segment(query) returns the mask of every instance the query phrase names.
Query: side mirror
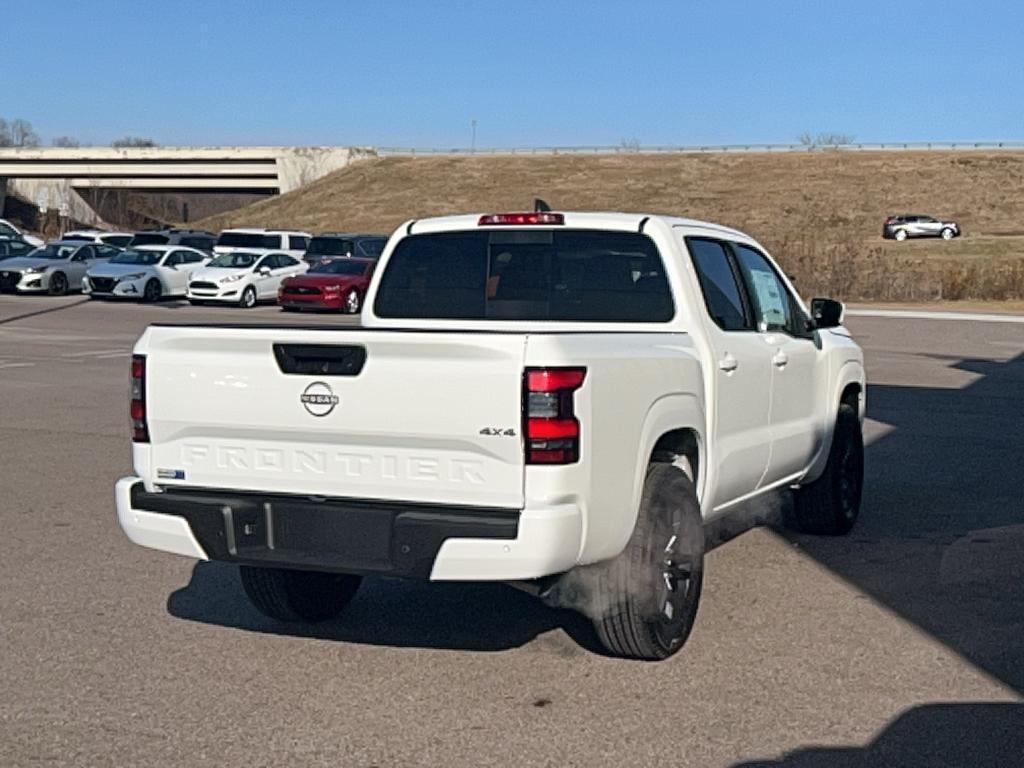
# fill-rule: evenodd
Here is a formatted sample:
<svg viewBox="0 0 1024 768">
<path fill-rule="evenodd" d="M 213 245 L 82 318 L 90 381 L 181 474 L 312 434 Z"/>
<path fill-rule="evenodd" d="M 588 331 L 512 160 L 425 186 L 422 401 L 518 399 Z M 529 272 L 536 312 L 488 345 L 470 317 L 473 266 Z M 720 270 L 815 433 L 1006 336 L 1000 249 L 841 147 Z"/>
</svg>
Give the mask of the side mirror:
<svg viewBox="0 0 1024 768">
<path fill-rule="evenodd" d="M 829 298 L 813 298 L 811 304 L 811 312 L 815 327 L 821 329 L 833 328 L 839 326 L 841 323 L 844 307 L 842 303 Z"/>
<path fill-rule="evenodd" d="M 271 274 L 271 270 L 268 266 L 263 266 L 258 269 L 258 273 L 262 276 L 268 276 Z"/>
</svg>

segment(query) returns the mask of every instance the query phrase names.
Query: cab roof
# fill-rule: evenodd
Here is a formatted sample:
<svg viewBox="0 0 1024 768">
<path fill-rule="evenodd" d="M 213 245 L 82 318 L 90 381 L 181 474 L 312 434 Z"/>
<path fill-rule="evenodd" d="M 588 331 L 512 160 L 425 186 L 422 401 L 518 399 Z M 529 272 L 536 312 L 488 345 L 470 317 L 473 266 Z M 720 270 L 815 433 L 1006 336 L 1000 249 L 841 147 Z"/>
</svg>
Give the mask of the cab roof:
<svg viewBox="0 0 1024 768">
<path fill-rule="evenodd" d="M 482 225 L 491 228 L 498 226 L 502 228 L 532 226 L 544 228 L 555 227 L 606 229 L 622 231 L 640 231 L 641 225 L 655 219 L 670 227 L 681 227 L 713 231 L 725 236 L 750 238 L 738 230 L 718 224 L 689 218 L 654 214 L 611 212 L 552 211 L 564 217 L 564 224 L 512 225 Z M 402 227 L 406 234 L 414 234 L 475 229 L 480 228 L 480 218 L 494 212 L 478 213 L 426 218 L 411 221 Z"/>
</svg>

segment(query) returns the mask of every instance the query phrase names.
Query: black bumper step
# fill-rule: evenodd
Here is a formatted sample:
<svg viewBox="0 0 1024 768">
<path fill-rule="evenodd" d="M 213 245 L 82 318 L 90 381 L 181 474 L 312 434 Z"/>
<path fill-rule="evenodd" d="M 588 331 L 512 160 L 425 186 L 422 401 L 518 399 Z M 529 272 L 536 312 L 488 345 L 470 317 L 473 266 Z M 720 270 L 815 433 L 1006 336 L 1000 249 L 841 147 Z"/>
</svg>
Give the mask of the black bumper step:
<svg viewBox="0 0 1024 768">
<path fill-rule="evenodd" d="M 518 535 L 519 509 L 460 507 L 306 497 L 198 489 L 171 489 L 157 493 L 146 492 L 141 481 L 131 488 L 131 502 L 134 509 L 184 517 L 201 547 L 211 559 L 245 564 L 362 574 L 376 574 L 428 578 L 441 545 L 449 538 L 515 539 Z"/>
</svg>

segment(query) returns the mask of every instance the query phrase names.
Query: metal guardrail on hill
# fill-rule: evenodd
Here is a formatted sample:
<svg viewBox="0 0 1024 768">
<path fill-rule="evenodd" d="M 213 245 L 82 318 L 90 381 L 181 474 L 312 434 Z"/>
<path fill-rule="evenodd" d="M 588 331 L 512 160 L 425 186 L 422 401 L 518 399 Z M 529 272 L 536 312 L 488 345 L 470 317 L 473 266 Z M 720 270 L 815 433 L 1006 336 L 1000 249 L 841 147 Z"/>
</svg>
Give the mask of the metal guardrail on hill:
<svg viewBox="0 0 1024 768">
<path fill-rule="evenodd" d="M 976 142 L 920 142 L 856 143 L 832 145 L 780 144 L 679 145 L 611 145 L 501 148 L 422 148 L 378 147 L 377 152 L 380 156 L 451 155 L 496 155 L 593 154 L 710 153 L 765 153 L 846 151 L 864 151 L 1009 150 L 1024 150 L 1024 141 L 982 141 Z"/>
</svg>

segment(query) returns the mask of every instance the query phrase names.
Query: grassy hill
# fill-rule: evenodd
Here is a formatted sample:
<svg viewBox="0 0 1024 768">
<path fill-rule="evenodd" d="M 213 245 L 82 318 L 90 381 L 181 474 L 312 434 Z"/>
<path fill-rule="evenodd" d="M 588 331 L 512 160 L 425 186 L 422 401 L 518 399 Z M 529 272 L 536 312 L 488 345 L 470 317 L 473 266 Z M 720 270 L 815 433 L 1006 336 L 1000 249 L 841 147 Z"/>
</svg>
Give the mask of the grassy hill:
<svg viewBox="0 0 1024 768">
<path fill-rule="evenodd" d="M 768 154 L 650 154 L 441 157 L 393 157 L 364 161 L 334 173 L 292 193 L 203 220 L 196 225 L 217 230 L 230 226 L 290 226 L 314 231 L 347 230 L 390 232 L 405 219 L 450 213 L 530 209 L 534 197 L 543 197 L 557 210 L 616 210 L 670 213 L 715 221 L 744 229 L 766 245 L 796 280 L 804 294 L 827 293 L 851 300 L 1024 299 L 1024 152 L 824 152 Z M 932 240 L 895 243 L 880 239 L 883 218 L 897 212 L 925 213 L 956 218 L 967 235 L 951 242 Z"/>
</svg>

